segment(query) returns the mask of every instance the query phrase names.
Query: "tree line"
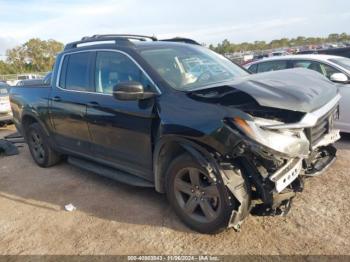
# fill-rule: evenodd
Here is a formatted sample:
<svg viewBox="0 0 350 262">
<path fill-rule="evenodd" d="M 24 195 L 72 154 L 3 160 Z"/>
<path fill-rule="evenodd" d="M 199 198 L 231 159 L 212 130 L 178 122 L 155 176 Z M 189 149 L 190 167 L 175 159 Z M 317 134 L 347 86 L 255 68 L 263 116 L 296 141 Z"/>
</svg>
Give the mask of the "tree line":
<svg viewBox="0 0 350 262">
<path fill-rule="evenodd" d="M 0 75 L 7 74 L 15 74 L 31 72 L 46 72 L 51 70 L 58 52 L 62 51 L 64 46 L 63 43 L 53 40 L 43 40 L 36 38 L 34 38 L 21 45 L 13 48 L 6 51 L 6 61 L 0 61 Z M 340 34 L 331 34 L 326 37 L 305 37 L 301 36 L 294 38 L 282 38 L 268 42 L 264 41 L 246 42 L 235 44 L 226 39 L 224 40 L 216 46 L 210 44 L 209 48 L 221 54 L 243 51 L 248 51 L 265 50 L 286 47 L 293 47 L 309 45 L 316 45 L 328 43 L 346 42 L 350 42 L 350 35 L 346 33 L 342 33 Z"/>
<path fill-rule="evenodd" d="M 327 36 L 329 37 L 305 37 L 301 36 L 294 38 L 284 38 L 273 40 L 270 42 L 262 41 L 246 42 L 235 44 L 226 39 L 221 42 L 215 46 L 210 44 L 209 48 L 221 54 L 248 51 L 253 51 L 274 49 L 278 48 L 287 47 L 295 47 L 309 45 L 319 45 L 329 43 L 350 42 L 350 34 L 345 33 L 338 34 L 334 33 Z"/>
<path fill-rule="evenodd" d="M 44 72 L 51 71 L 56 56 L 58 52 L 63 51 L 64 44 L 54 40 L 41 40 L 37 38 L 33 38 L 28 41 L 22 45 L 13 48 L 6 51 L 6 61 L 0 61 L 0 74 L 14 74 L 32 72 Z"/>
</svg>

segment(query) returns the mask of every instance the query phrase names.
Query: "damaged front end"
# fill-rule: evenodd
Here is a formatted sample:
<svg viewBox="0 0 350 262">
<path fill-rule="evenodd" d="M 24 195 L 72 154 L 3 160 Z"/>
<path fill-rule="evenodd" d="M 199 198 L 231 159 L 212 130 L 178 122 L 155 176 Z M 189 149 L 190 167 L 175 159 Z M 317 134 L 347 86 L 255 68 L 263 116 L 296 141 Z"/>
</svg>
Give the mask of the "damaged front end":
<svg viewBox="0 0 350 262">
<path fill-rule="evenodd" d="M 227 187 L 243 207 L 233 211 L 230 226 L 238 229 L 245 215 L 247 202 L 249 202 L 249 212 L 256 215 L 284 215 L 290 210 L 292 200 L 298 192 L 303 191 L 303 179 L 307 176 L 316 176 L 322 174 L 336 160 L 336 150 L 333 144 L 340 138 L 339 131 L 333 128 L 334 121 L 338 116 L 338 103 L 341 96 L 337 96 L 321 108 L 311 113 L 306 113 L 298 122 L 290 123 L 283 122 L 279 119 L 268 119 L 250 114 L 244 119 L 240 117 L 225 120 L 225 126 L 231 134 L 230 142 L 234 146 L 225 161 L 229 163 L 237 163 L 229 168 L 227 163 L 222 164 L 224 172 L 228 174 L 224 180 Z M 247 190 L 241 190 L 243 184 L 248 185 L 250 197 L 249 201 L 243 198 Z M 241 177 L 245 181 L 240 181 L 237 177 Z"/>
</svg>

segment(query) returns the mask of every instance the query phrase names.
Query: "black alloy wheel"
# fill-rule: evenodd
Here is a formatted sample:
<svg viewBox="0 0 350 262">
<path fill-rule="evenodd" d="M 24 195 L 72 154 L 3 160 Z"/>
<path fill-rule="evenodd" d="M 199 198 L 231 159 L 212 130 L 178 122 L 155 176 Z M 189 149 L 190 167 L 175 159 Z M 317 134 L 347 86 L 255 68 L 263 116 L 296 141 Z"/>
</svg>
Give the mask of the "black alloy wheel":
<svg viewBox="0 0 350 262">
<path fill-rule="evenodd" d="M 40 162 L 44 162 L 45 156 L 46 155 L 45 150 L 43 144 L 43 140 L 36 130 L 32 129 L 28 137 L 28 141 L 29 145 L 32 150 L 33 156 L 36 161 L 42 163 Z"/>
<path fill-rule="evenodd" d="M 239 205 L 237 201 L 232 195 L 232 200 L 227 199 L 227 195 L 226 188 L 223 184 L 217 183 L 217 178 L 208 174 L 207 170 L 200 165 L 190 154 L 185 153 L 173 160 L 168 169 L 166 175 L 167 198 L 176 213 L 183 222 L 192 229 L 202 233 L 212 234 L 220 232 L 227 228 L 233 209 Z"/>
<path fill-rule="evenodd" d="M 52 149 L 49 142 L 49 137 L 45 133 L 39 123 L 33 123 L 25 130 L 26 138 L 32 157 L 37 164 L 42 167 L 49 167 L 54 165 L 61 161 L 61 155 Z"/>
<path fill-rule="evenodd" d="M 188 167 L 181 170 L 176 174 L 175 179 L 175 195 L 179 205 L 183 210 L 186 214 L 194 220 L 203 223 L 208 223 L 213 221 L 218 217 L 221 203 L 220 196 L 217 186 L 211 179 L 208 175 L 201 171 L 200 169 L 192 167 Z"/>
</svg>

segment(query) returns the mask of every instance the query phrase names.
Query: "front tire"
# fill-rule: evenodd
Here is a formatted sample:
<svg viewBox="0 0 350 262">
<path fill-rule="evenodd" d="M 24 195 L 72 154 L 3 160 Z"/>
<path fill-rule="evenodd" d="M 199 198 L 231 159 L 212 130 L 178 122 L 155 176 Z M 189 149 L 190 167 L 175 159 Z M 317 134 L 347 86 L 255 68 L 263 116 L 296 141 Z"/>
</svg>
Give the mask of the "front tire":
<svg viewBox="0 0 350 262">
<path fill-rule="evenodd" d="M 49 167 L 54 165 L 58 163 L 61 159 L 60 155 L 52 149 L 48 141 L 48 136 L 44 132 L 40 125 L 36 123 L 31 124 L 26 132 L 26 138 L 32 157 L 37 164 L 42 167 Z"/>
<path fill-rule="evenodd" d="M 202 167 L 188 154 L 182 154 L 173 161 L 168 168 L 167 177 L 167 194 L 168 200 L 176 213 L 184 223 L 192 229 L 201 233 L 212 234 L 218 233 L 224 230 L 228 225 L 231 213 L 235 205 L 230 206 L 228 200 L 225 196 L 225 186 L 221 184 L 215 183 L 206 170 Z"/>
</svg>

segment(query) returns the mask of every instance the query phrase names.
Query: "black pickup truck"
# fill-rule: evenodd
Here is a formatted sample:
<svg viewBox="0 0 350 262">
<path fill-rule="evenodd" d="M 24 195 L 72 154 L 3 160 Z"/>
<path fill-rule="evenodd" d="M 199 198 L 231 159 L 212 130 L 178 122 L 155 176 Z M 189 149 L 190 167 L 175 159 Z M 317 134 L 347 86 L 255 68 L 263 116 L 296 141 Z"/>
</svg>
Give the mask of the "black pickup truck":
<svg viewBox="0 0 350 262">
<path fill-rule="evenodd" d="M 134 186 L 155 187 L 156 191 L 167 194 L 168 200 L 180 218 L 190 227 L 200 232 L 213 233 L 228 227 L 239 229 L 243 220 L 249 213 L 270 214 L 286 214 L 296 193 L 303 189 L 303 177 L 320 175 L 335 161 L 336 150 L 332 145 L 339 137 L 339 131 L 333 128 L 334 119 L 338 117 L 338 102 L 340 97 L 332 83 L 322 76 L 310 70 L 296 69 L 252 75 L 223 57 L 191 40 L 178 38 L 158 41 L 155 37 L 128 35 L 95 35 L 66 45 L 65 50 L 57 56 L 50 85 L 11 88 L 10 98 L 16 127 L 25 137 L 34 160 L 40 167 L 48 167 L 58 163 L 63 157 L 73 164 L 85 169 Z"/>
</svg>

